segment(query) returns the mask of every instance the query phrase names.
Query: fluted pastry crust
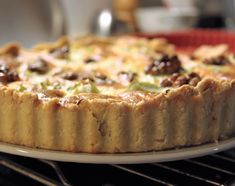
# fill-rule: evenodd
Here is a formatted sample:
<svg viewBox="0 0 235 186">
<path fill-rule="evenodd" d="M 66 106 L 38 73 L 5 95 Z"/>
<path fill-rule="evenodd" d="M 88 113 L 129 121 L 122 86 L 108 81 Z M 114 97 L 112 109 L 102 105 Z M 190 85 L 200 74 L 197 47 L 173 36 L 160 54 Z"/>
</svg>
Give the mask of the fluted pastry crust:
<svg viewBox="0 0 235 186">
<path fill-rule="evenodd" d="M 102 153 L 135 152 L 154 151 L 203 144 L 209 142 L 216 142 L 234 136 L 235 132 L 235 82 L 234 78 L 213 80 L 210 76 L 203 78 L 195 87 L 187 84 L 177 87 L 170 88 L 170 91 L 150 92 L 135 90 L 137 91 L 124 91 L 117 94 L 109 94 L 81 92 L 75 95 L 62 97 L 58 96 L 41 97 L 37 92 L 29 91 L 20 91 L 4 84 L 0 86 L 0 141 L 37 148 L 77 152 Z M 40 47 L 36 50 L 42 50 L 43 46 Z"/>
<path fill-rule="evenodd" d="M 28 93 L 21 93 L 15 92 L 4 87 L 0 88 L 0 124 L 0 141 L 33 147 L 76 152 L 91 152 L 95 153 L 102 152 L 136 152 L 167 149 L 172 148 L 202 144 L 208 142 L 215 142 L 235 134 L 235 81 L 229 82 L 217 82 L 209 79 L 201 82 L 196 89 L 185 85 L 167 94 L 153 95 L 149 98 L 141 100 L 134 104 L 127 100 L 123 100 L 106 97 L 93 99 L 83 96 L 81 102 L 77 105 L 69 103 L 64 105 L 60 103 L 58 99 L 54 98 L 47 101 L 41 101 L 35 95 Z"/>
</svg>

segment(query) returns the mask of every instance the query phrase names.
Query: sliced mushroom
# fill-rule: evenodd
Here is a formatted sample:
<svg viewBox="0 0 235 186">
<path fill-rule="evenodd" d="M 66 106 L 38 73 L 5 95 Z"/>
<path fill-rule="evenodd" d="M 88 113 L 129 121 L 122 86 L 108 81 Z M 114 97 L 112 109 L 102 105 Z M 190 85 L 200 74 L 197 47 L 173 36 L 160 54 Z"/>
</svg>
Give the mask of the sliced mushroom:
<svg viewBox="0 0 235 186">
<path fill-rule="evenodd" d="M 0 64 L 0 82 L 4 84 L 16 81 L 19 81 L 20 79 L 18 74 L 14 69 L 10 70 L 8 66 L 9 65 L 4 64 Z"/>
<path fill-rule="evenodd" d="M 2 72 L 0 72 L 0 82 L 4 84 L 6 84 L 8 79 L 6 74 Z"/>
<path fill-rule="evenodd" d="M 68 80 L 72 80 L 70 81 L 74 80 L 77 80 L 78 78 L 78 74 L 74 72 L 68 72 L 64 74 L 63 74 L 62 78 Z"/>
<path fill-rule="evenodd" d="M 42 90 L 40 93 L 42 97 L 46 97 L 50 98 L 59 97 L 59 98 L 64 97 L 64 92 L 63 92 L 60 90 L 48 90 L 44 89 L 46 90 Z"/>
<path fill-rule="evenodd" d="M 208 59 L 204 59 L 203 62 L 204 64 L 211 65 L 216 65 L 221 66 L 226 64 L 230 64 L 230 63 L 229 59 L 225 56 L 220 56 L 220 57 Z"/>
<path fill-rule="evenodd" d="M 9 72 L 9 68 L 7 64 L 0 64 L 0 72 L 4 73 L 8 73 Z"/>
<path fill-rule="evenodd" d="M 192 86 L 196 86 L 197 85 L 200 80 L 201 82 L 201 78 L 197 73 L 193 72 L 191 73 L 183 75 L 185 74 L 177 74 L 179 73 L 174 74 L 170 77 L 165 79 L 161 82 L 161 86 L 164 87 L 179 87 L 183 85 L 188 84 Z"/>
<path fill-rule="evenodd" d="M 114 83 L 114 81 L 107 77 L 107 76 L 100 73 L 96 73 L 95 77 L 94 78 L 95 83 L 98 84 L 110 84 Z"/>
<path fill-rule="evenodd" d="M 10 82 L 19 81 L 20 79 L 18 73 L 14 71 L 10 71 L 7 75 L 8 82 Z"/>
<path fill-rule="evenodd" d="M 0 56 L 1 54 L 5 55 L 6 54 L 12 57 L 16 57 L 18 56 L 20 51 L 20 47 L 16 44 L 10 44 L 8 45 L 7 45 L 0 50 Z"/>
<path fill-rule="evenodd" d="M 174 73 L 180 72 L 181 69 L 182 71 L 181 63 L 178 58 L 177 56 L 172 56 L 164 55 L 161 59 L 153 61 L 145 70 L 146 75 L 147 74 L 154 75 L 173 74 Z"/>
<path fill-rule="evenodd" d="M 28 70 L 30 70 L 32 72 L 36 72 L 40 74 L 44 74 L 49 70 L 47 62 L 43 59 L 42 58 L 38 58 L 35 62 L 28 65 Z"/>
<path fill-rule="evenodd" d="M 53 55 L 54 57 L 62 59 L 66 59 L 68 58 L 69 50 L 69 46 L 67 45 L 63 45 L 65 46 L 62 46 L 58 48 L 54 48 L 49 51 L 49 53 Z"/>
<path fill-rule="evenodd" d="M 118 78 L 120 81 L 121 82 L 127 84 L 131 82 L 137 77 L 137 73 L 135 73 L 130 71 L 126 72 L 127 71 L 122 71 L 118 73 Z"/>
</svg>

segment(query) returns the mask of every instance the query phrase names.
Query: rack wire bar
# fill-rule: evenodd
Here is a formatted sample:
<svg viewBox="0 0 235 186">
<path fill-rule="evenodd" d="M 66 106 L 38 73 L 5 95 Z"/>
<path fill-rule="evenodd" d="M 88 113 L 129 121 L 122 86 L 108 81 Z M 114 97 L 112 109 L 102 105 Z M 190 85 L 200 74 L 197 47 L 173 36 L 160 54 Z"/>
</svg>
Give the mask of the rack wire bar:
<svg viewBox="0 0 235 186">
<path fill-rule="evenodd" d="M 115 165 L 113 164 L 112 166 L 117 168 L 128 172 L 142 177 L 149 179 L 157 183 L 159 183 L 170 186 L 173 186 L 173 184 L 163 181 L 153 177 L 147 175 L 136 171 L 125 167 L 120 165 Z"/>
<path fill-rule="evenodd" d="M 50 186 L 57 186 L 64 185 L 60 183 L 39 173 L 34 171 L 34 170 L 27 168 L 6 158 L 2 156 L 0 156 L 0 165 L 1 165 L 17 172 L 25 176 L 30 177 L 30 178 L 39 182 L 45 185 Z"/>
<path fill-rule="evenodd" d="M 235 163 L 235 159 L 233 159 L 229 157 L 224 156 L 217 154 L 215 154 L 210 156 L 222 159 Z"/>
<path fill-rule="evenodd" d="M 64 175 L 57 163 L 56 163 L 52 161 L 44 160 L 40 159 L 40 161 L 52 167 L 55 172 L 60 180 L 63 184 L 63 185 L 67 186 L 71 186 L 71 185 Z"/>
<path fill-rule="evenodd" d="M 222 185 L 216 182 L 205 179 L 195 175 L 191 174 L 187 172 L 182 171 L 171 167 L 165 166 L 167 165 L 159 164 L 152 164 L 154 165 L 168 170 L 171 171 L 182 174 L 183 175 L 187 176 L 191 178 L 206 182 L 207 183 L 209 183 L 215 185 Z"/>
<path fill-rule="evenodd" d="M 184 160 L 186 161 L 190 163 L 191 163 L 205 167 L 215 170 L 228 174 L 230 174 L 235 176 L 235 173 L 230 171 L 225 170 L 220 168 L 218 168 L 214 166 L 209 165 L 204 163 L 199 162 L 199 161 L 192 160 L 188 159 L 190 160 Z"/>
<path fill-rule="evenodd" d="M 235 158 L 226 156 L 227 155 L 222 153 L 196 158 L 172 162 L 146 164 L 124 165 L 118 165 L 114 164 L 108 165 L 90 165 L 75 163 L 64 163 L 39 159 L 30 159 L 35 160 L 45 168 L 47 167 L 52 168 L 55 177 L 51 176 L 47 176 L 43 169 L 39 171 L 34 167 L 29 168 L 27 163 L 30 162 L 29 158 L 26 158 L 0 153 L 0 165 L 23 175 L 44 185 L 50 186 L 61 185 L 66 186 L 79 185 L 84 185 L 79 178 L 84 171 L 89 174 L 91 178 L 94 177 L 94 182 L 98 181 L 96 176 L 93 174 L 98 170 L 97 175 L 104 175 L 104 179 L 99 179 L 103 182 L 102 186 L 110 185 L 115 186 L 119 184 L 114 181 L 120 181 L 120 175 L 124 175 L 128 178 L 133 175 L 132 180 L 137 181 L 134 179 L 140 179 L 147 183 L 143 185 L 166 185 L 170 186 L 179 185 L 192 185 L 231 186 L 235 186 Z M 73 171 L 77 169 L 70 169 L 70 166 L 78 168 L 81 171 L 77 178 L 78 183 L 72 183 L 71 173 L 65 171 Z M 105 178 L 105 174 L 111 167 L 114 171 L 114 179 Z M 111 184 L 105 184 L 104 182 L 107 182 Z"/>
</svg>

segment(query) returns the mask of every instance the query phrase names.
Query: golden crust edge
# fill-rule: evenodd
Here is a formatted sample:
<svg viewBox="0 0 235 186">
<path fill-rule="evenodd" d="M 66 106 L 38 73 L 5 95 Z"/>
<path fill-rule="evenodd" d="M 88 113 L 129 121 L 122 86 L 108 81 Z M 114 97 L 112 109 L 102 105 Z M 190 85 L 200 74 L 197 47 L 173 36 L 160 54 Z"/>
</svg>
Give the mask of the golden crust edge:
<svg viewBox="0 0 235 186">
<path fill-rule="evenodd" d="M 64 106 L 60 105 L 58 99 L 52 99 L 48 101 L 40 101 L 37 96 L 30 93 L 20 93 L 5 87 L 0 88 L 1 102 L 0 106 L 1 116 L 0 128 L 2 132 L 0 136 L 0 141 L 36 148 L 41 148 L 66 151 L 99 153 L 104 152 L 108 153 L 123 152 L 138 152 L 160 150 L 201 144 L 209 142 L 213 142 L 233 136 L 235 132 L 235 121 L 232 116 L 235 115 L 235 100 L 231 101 L 232 97 L 235 97 L 235 80 L 218 82 L 210 79 L 205 79 L 194 89 L 186 85 L 172 91 L 168 95 L 160 94 L 150 99 L 133 104 L 126 101 L 115 101 L 107 99 L 96 99 L 83 101 L 79 105 L 71 104 Z M 205 109 L 211 109 L 213 105 L 221 107 L 218 112 L 233 112 L 231 113 L 225 113 L 227 123 L 224 128 L 222 118 L 217 118 L 217 129 L 213 128 L 212 117 L 208 120 L 202 120 L 209 116 Z M 197 123 L 191 123 L 190 116 L 196 121 L 201 121 L 203 126 Z M 199 109 L 193 111 L 187 110 L 187 107 L 192 108 L 194 107 Z M 4 116 L 6 110 L 14 115 Z M 208 135 L 209 130 L 213 131 L 218 134 Z M 214 112 L 213 116 L 217 115 L 222 117 L 222 115 Z M 170 115 L 175 119 L 169 120 Z M 26 113 L 21 110 L 26 108 Z M 186 131 L 191 136 L 186 136 Z M 199 107 L 204 106 L 204 110 Z M 13 117 L 18 118 L 13 121 Z M 26 106 L 33 110 L 30 111 Z M 69 120 L 63 119 L 63 116 Z M 227 107 L 231 108 L 228 111 Z M 54 118 L 61 118 L 59 120 Z M 207 112 L 212 113 L 212 111 Z"/>
</svg>

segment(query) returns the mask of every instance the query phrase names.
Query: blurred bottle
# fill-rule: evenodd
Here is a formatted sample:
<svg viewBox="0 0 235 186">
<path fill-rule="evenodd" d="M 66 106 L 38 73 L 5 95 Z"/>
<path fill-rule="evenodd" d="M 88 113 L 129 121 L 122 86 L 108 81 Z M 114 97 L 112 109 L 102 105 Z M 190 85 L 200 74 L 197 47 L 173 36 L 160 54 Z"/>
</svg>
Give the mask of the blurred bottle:
<svg viewBox="0 0 235 186">
<path fill-rule="evenodd" d="M 225 21 L 227 29 L 231 30 L 235 30 L 235 0 L 225 0 L 223 1 L 224 5 L 224 13 Z"/>
<path fill-rule="evenodd" d="M 182 9 L 195 8 L 195 0 L 161 0 L 163 1 L 163 5 L 164 4 L 169 8 Z"/>
<path fill-rule="evenodd" d="M 138 0 L 114 0 L 113 3 L 113 8 L 115 17 L 119 20 L 126 23 L 129 28 L 127 28 L 131 31 L 137 31 L 138 29 L 135 16 L 135 10 L 137 9 L 138 5 Z"/>
<path fill-rule="evenodd" d="M 91 32 L 91 25 L 94 20 L 94 16 L 103 9 L 108 8 L 106 9 L 110 9 L 112 5 L 112 0 L 60 0 L 63 5 L 66 20 L 67 34 L 71 36 L 74 36 L 88 34 Z"/>
<path fill-rule="evenodd" d="M 208 1 L 202 0 L 198 0 L 196 1 L 198 8 L 199 6 L 200 14 L 199 20 L 197 26 L 197 27 L 202 28 L 211 28 L 220 29 L 225 27 L 225 24 L 223 14 L 223 6 L 226 0 L 206 0 Z M 234 0 L 228 0 L 232 2 Z"/>
<path fill-rule="evenodd" d="M 136 12 L 137 23 L 138 23 L 141 32 L 149 33 L 164 32 L 179 31 L 187 29 L 190 29 L 196 25 L 198 17 L 198 12 L 197 8 L 194 4 L 194 0 L 162 0 L 162 6 L 157 6 L 155 5 L 151 6 L 139 7 Z"/>
</svg>

